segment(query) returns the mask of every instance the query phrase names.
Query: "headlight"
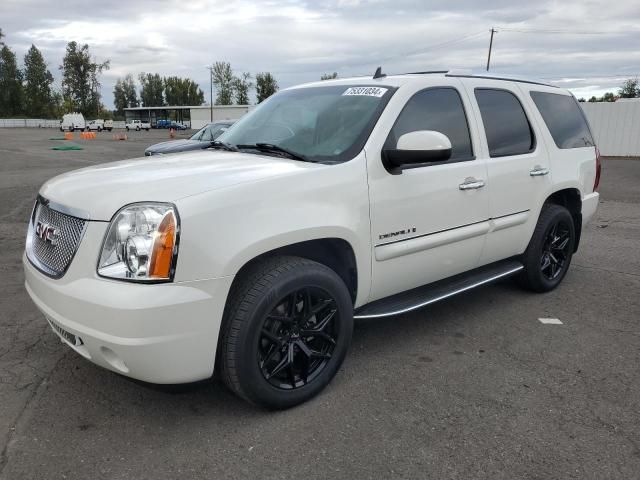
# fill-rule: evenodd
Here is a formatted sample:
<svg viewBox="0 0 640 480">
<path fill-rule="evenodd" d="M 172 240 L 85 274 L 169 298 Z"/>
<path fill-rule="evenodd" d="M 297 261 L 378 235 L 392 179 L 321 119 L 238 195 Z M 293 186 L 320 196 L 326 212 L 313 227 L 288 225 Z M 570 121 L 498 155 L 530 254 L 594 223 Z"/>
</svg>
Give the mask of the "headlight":
<svg viewBox="0 0 640 480">
<path fill-rule="evenodd" d="M 179 218 L 174 205 L 163 203 L 140 203 L 130 205 L 120 210 L 112 220 L 104 240 L 98 266 L 98 275 L 105 277 L 124 280 L 147 282 L 169 281 L 173 279 L 178 250 L 179 228 Z"/>
</svg>

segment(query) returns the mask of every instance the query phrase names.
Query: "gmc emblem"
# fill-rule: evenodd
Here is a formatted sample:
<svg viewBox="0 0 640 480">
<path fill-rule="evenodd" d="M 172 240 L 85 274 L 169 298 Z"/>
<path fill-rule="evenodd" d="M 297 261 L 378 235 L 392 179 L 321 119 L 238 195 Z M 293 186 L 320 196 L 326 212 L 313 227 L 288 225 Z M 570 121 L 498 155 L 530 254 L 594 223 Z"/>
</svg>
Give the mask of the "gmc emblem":
<svg viewBox="0 0 640 480">
<path fill-rule="evenodd" d="M 39 221 L 38 220 L 35 230 L 36 235 L 43 241 L 52 245 L 57 245 L 60 235 L 60 230 L 56 227 L 50 224 Z"/>
</svg>

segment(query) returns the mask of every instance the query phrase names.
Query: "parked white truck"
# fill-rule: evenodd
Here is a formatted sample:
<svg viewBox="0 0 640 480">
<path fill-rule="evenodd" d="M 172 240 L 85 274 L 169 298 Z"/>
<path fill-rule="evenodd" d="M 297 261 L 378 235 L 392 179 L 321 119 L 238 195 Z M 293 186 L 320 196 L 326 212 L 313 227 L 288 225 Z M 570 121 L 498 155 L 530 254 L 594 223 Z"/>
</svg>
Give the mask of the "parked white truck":
<svg viewBox="0 0 640 480">
<path fill-rule="evenodd" d="M 85 130 L 86 126 L 85 120 L 82 113 L 74 112 L 75 113 L 64 114 L 62 119 L 60 122 L 60 131 L 67 131 L 71 132 L 76 131 L 81 131 Z"/>
<path fill-rule="evenodd" d="M 151 126 L 149 122 L 144 122 L 141 120 L 132 120 L 124 125 L 127 131 L 133 130 L 137 131 L 144 130 L 149 131 L 151 127 Z"/>
<path fill-rule="evenodd" d="M 555 289 L 567 273 L 583 227 L 597 209 L 600 157 L 581 109 L 570 92 L 540 82 L 438 72 L 392 76 L 377 73 L 372 77 L 318 82 L 282 90 L 258 106 L 203 150 L 95 166 L 59 176 L 43 184 L 32 212 L 23 260 L 27 290 L 58 336 L 83 357 L 115 372 L 149 382 L 169 384 L 207 379 L 216 372 L 237 396 L 269 408 L 287 408 L 319 394 L 338 371 L 351 341 L 354 318 L 386 317 L 408 312 L 512 274 L 525 287 L 538 293 Z"/>
</svg>

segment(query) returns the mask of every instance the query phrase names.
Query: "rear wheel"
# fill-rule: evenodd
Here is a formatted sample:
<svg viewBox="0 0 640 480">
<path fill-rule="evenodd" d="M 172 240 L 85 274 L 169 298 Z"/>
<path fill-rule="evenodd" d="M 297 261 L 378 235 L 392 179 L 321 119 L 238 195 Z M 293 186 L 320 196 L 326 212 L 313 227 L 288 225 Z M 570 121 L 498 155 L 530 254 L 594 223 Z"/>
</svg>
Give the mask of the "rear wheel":
<svg viewBox="0 0 640 480">
<path fill-rule="evenodd" d="M 269 259 L 250 268 L 233 290 L 226 308 L 219 350 L 219 365 L 224 381 L 233 392 L 252 403 L 273 409 L 287 408 L 306 401 L 321 391 L 332 379 L 341 365 L 350 344 L 353 327 L 353 307 L 349 293 L 343 281 L 334 271 L 323 265 L 303 258 L 282 256 Z"/>
<path fill-rule="evenodd" d="M 573 219 L 569 211 L 564 207 L 553 204 L 546 204 L 543 208 L 539 219 L 529 244 L 523 256 L 524 269 L 519 278 L 521 284 L 525 287 L 534 291 L 543 292 L 552 290 L 558 286 L 568 271 L 574 249 L 576 235 Z"/>
</svg>

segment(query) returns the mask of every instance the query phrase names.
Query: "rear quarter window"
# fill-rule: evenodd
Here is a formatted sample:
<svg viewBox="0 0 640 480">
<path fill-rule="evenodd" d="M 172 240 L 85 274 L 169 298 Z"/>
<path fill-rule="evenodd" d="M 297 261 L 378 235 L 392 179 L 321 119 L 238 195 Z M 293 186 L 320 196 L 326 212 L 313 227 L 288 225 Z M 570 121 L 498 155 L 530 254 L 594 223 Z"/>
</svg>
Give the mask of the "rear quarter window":
<svg viewBox="0 0 640 480">
<path fill-rule="evenodd" d="M 552 93 L 532 91 L 530 94 L 548 129 L 557 147 L 561 149 L 569 149 L 594 146 L 594 142 L 582 110 L 573 96 Z"/>
</svg>

